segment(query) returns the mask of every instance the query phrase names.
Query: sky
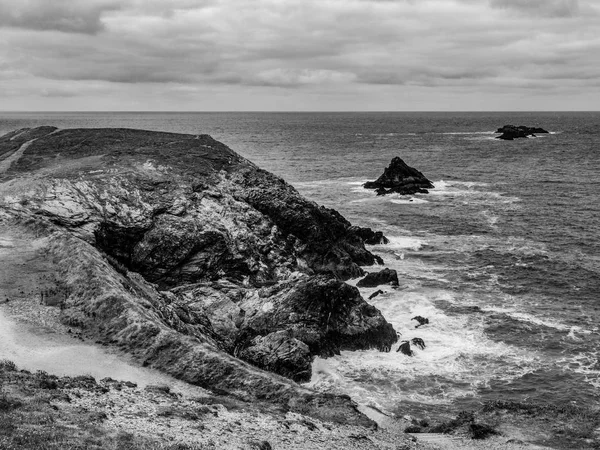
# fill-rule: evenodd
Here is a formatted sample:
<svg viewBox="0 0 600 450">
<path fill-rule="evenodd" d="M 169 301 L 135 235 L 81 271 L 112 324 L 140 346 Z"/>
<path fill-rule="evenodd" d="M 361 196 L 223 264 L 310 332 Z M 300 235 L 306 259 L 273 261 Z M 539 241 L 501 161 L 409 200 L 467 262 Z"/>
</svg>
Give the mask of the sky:
<svg viewBox="0 0 600 450">
<path fill-rule="evenodd" d="M 0 110 L 7 111 L 496 111 L 600 110 L 600 0 L 0 0 Z"/>
</svg>

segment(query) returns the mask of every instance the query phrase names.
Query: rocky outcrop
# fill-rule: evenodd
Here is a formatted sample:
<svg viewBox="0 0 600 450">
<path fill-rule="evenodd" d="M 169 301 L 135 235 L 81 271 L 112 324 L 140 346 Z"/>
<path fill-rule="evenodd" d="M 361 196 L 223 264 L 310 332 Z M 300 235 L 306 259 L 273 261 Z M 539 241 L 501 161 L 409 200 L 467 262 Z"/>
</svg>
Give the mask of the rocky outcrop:
<svg viewBox="0 0 600 450">
<path fill-rule="evenodd" d="M 354 226 L 350 229 L 355 233 L 362 239 L 365 244 L 371 245 L 388 244 L 390 240 L 382 234 L 384 233 L 380 231 L 375 231 L 367 227 L 362 227 Z"/>
<path fill-rule="evenodd" d="M 508 140 L 513 140 L 516 138 L 525 138 L 529 136 L 535 136 L 537 134 L 550 133 L 542 128 L 536 127 L 519 126 L 509 125 L 505 125 L 497 130 L 496 133 L 501 133 L 501 135 L 496 137 L 497 139 Z"/>
<path fill-rule="evenodd" d="M 56 279 L 67 296 L 61 304 L 61 320 L 88 337 L 131 353 L 137 360 L 189 382 L 249 399 L 268 399 L 297 409 L 308 408 L 318 414 L 355 414 L 350 400 L 329 399 L 327 412 L 318 412 L 318 395 L 299 388 L 289 380 L 260 370 L 264 369 L 298 381 L 309 380 L 314 356 L 329 356 L 344 350 L 387 348 L 398 338 L 379 311 L 365 302 L 356 289 L 340 280 L 364 274 L 360 266 L 379 262 L 364 246 L 364 238 L 337 212 L 304 199 L 290 184 L 257 167 L 211 137 L 121 129 L 73 129 L 37 128 L 0 137 L 0 172 L 0 209 L 4 220 L 16 227 L 31 227 L 48 239 L 47 255 L 55 261 Z"/>
<path fill-rule="evenodd" d="M 373 272 L 368 274 L 362 279 L 358 281 L 357 286 L 362 287 L 374 287 L 385 284 L 396 286 L 399 284 L 397 273 L 395 270 L 386 268 L 378 272 Z"/>
<path fill-rule="evenodd" d="M 432 183 L 419 171 L 409 166 L 400 157 L 395 157 L 377 180 L 368 182 L 363 185 L 365 189 L 375 189 L 378 195 L 383 195 L 392 193 L 396 193 L 404 195 L 412 195 L 418 193 L 428 193 L 428 189 L 434 187 Z"/>
</svg>

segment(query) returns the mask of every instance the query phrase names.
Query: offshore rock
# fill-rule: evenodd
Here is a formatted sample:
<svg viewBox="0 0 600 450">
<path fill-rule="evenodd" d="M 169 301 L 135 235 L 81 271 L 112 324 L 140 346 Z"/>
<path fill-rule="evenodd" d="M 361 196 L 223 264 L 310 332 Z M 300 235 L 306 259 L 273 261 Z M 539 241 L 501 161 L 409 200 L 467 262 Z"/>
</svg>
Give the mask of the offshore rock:
<svg viewBox="0 0 600 450">
<path fill-rule="evenodd" d="M 0 219 L 6 227 L 33 232 L 42 239 L 44 254 L 53 261 L 54 278 L 65 298 L 61 303 L 61 321 L 92 340 L 121 348 L 146 365 L 155 367 L 183 380 L 250 400 L 270 400 L 323 418 L 345 416 L 356 423 L 369 423 L 348 399 L 321 396 L 298 386 L 289 380 L 307 381 L 314 356 L 329 356 L 344 350 L 390 347 L 397 335 L 378 310 L 366 303 L 355 289 L 340 280 L 365 274 L 360 266 L 378 263 L 349 222 L 337 212 L 308 201 L 283 180 L 259 168 L 209 136 L 176 134 L 123 129 L 57 129 L 50 127 L 20 130 L 0 138 Z M 274 371 L 287 379 L 262 370 Z"/>
<path fill-rule="evenodd" d="M 390 240 L 382 234 L 384 233 L 380 231 L 375 231 L 368 227 L 364 227 L 352 226 L 351 228 L 353 232 L 357 234 L 361 238 L 365 244 L 371 245 L 388 244 Z"/>
<path fill-rule="evenodd" d="M 502 133 L 501 136 L 497 136 L 496 139 L 509 140 L 513 140 L 516 138 L 525 138 L 529 136 L 535 136 L 537 134 L 550 133 L 542 128 L 536 127 L 519 126 L 509 125 L 505 125 L 497 130 L 496 133 Z"/>
<path fill-rule="evenodd" d="M 395 270 L 386 268 L 378 272 L 373 272 L 368 274 L 362 279 L 358 281 L 357 286 L 360 287 L 374 287 L 385 284 L 396 286 L 399 284 L 397 273 Z"/>
<path fill-rule="evenodd" d="M 404 195 L 412 195 L 418 193 L 428 193 L 427 189 L 435 187 L 421 172 L 409 166 L 400 157 L 395 157 L 377 180 L 368 182 L 363 185 L 365 189 L 375 189 L 378 195 L 384 195 L 392 193 L 396 193 Z"/>
</svg>

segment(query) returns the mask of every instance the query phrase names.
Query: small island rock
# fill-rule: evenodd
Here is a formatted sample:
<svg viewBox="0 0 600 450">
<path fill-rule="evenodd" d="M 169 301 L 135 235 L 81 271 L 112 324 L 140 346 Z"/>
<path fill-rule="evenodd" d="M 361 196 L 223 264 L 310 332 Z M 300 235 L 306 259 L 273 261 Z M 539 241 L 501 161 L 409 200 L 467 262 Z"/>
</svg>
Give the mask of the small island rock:
<svg viewBox="0 0 600 450">
<path fill-rule="evenodd" d="M 543 128 L 535 127 L 519 126 L 509 125 L 505 125 L 497 130 L 496 133 L 503 133 L 496 139 L 509 140 L 513 140 L 516 138 L 525 138 L 529 136 L 535 136 L 535 134 L 539 134 L 550 133 Z"/>
<path fill-rule="evenodd" d="M 392 193 L 398 193 L 404 195 L 412 195 L 418 193 L 428 193 L 427 189 L 435 187 L 421 172 L 409 166 L 399 157 L 395 157 L 377 180 L 368 182 L 363 185 L 365 189 L 375 189 L 378 195 L 384 195 Z"/>
</svg>

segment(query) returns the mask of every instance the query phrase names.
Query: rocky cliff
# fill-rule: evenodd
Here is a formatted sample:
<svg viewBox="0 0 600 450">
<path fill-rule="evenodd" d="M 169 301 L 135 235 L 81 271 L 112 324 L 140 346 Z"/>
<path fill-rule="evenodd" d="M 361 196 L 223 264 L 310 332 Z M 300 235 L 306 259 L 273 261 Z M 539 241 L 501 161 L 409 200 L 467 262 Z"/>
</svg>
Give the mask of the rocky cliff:
<svg viewBox="0 0 600 450">
<path fill-rule="evenodd" d="M 56 129 L 52 127 L 18 130 L 0 138 L 0 219 L 4 228 L 20 229 L 43 237 L 43 255 L 54 263 L 53 289 L 63 292 L 60 320 L 96 341 L 122 348 L 146 365 L 156 367 L 186 381 L 246 399 L 270 399 L 295 410 L 310 411 L 322 417 L 343 416 L 361 422 L 348 398 L 316 395 L 290 381 L 308 381 L 314 355 L 330 356 L 346 349 L 390 348 L 397 335 L 378 310 L 361 299 L 358 290 L 341 281 L 364 273 L 360 266 L 376 264 L 377 260 L 365 247 L 359 232 L 337 212 L 308 201 L 283 180 L 263 170 L 207 135 L 186 135 L 123 129 Z"/>
</svg>

